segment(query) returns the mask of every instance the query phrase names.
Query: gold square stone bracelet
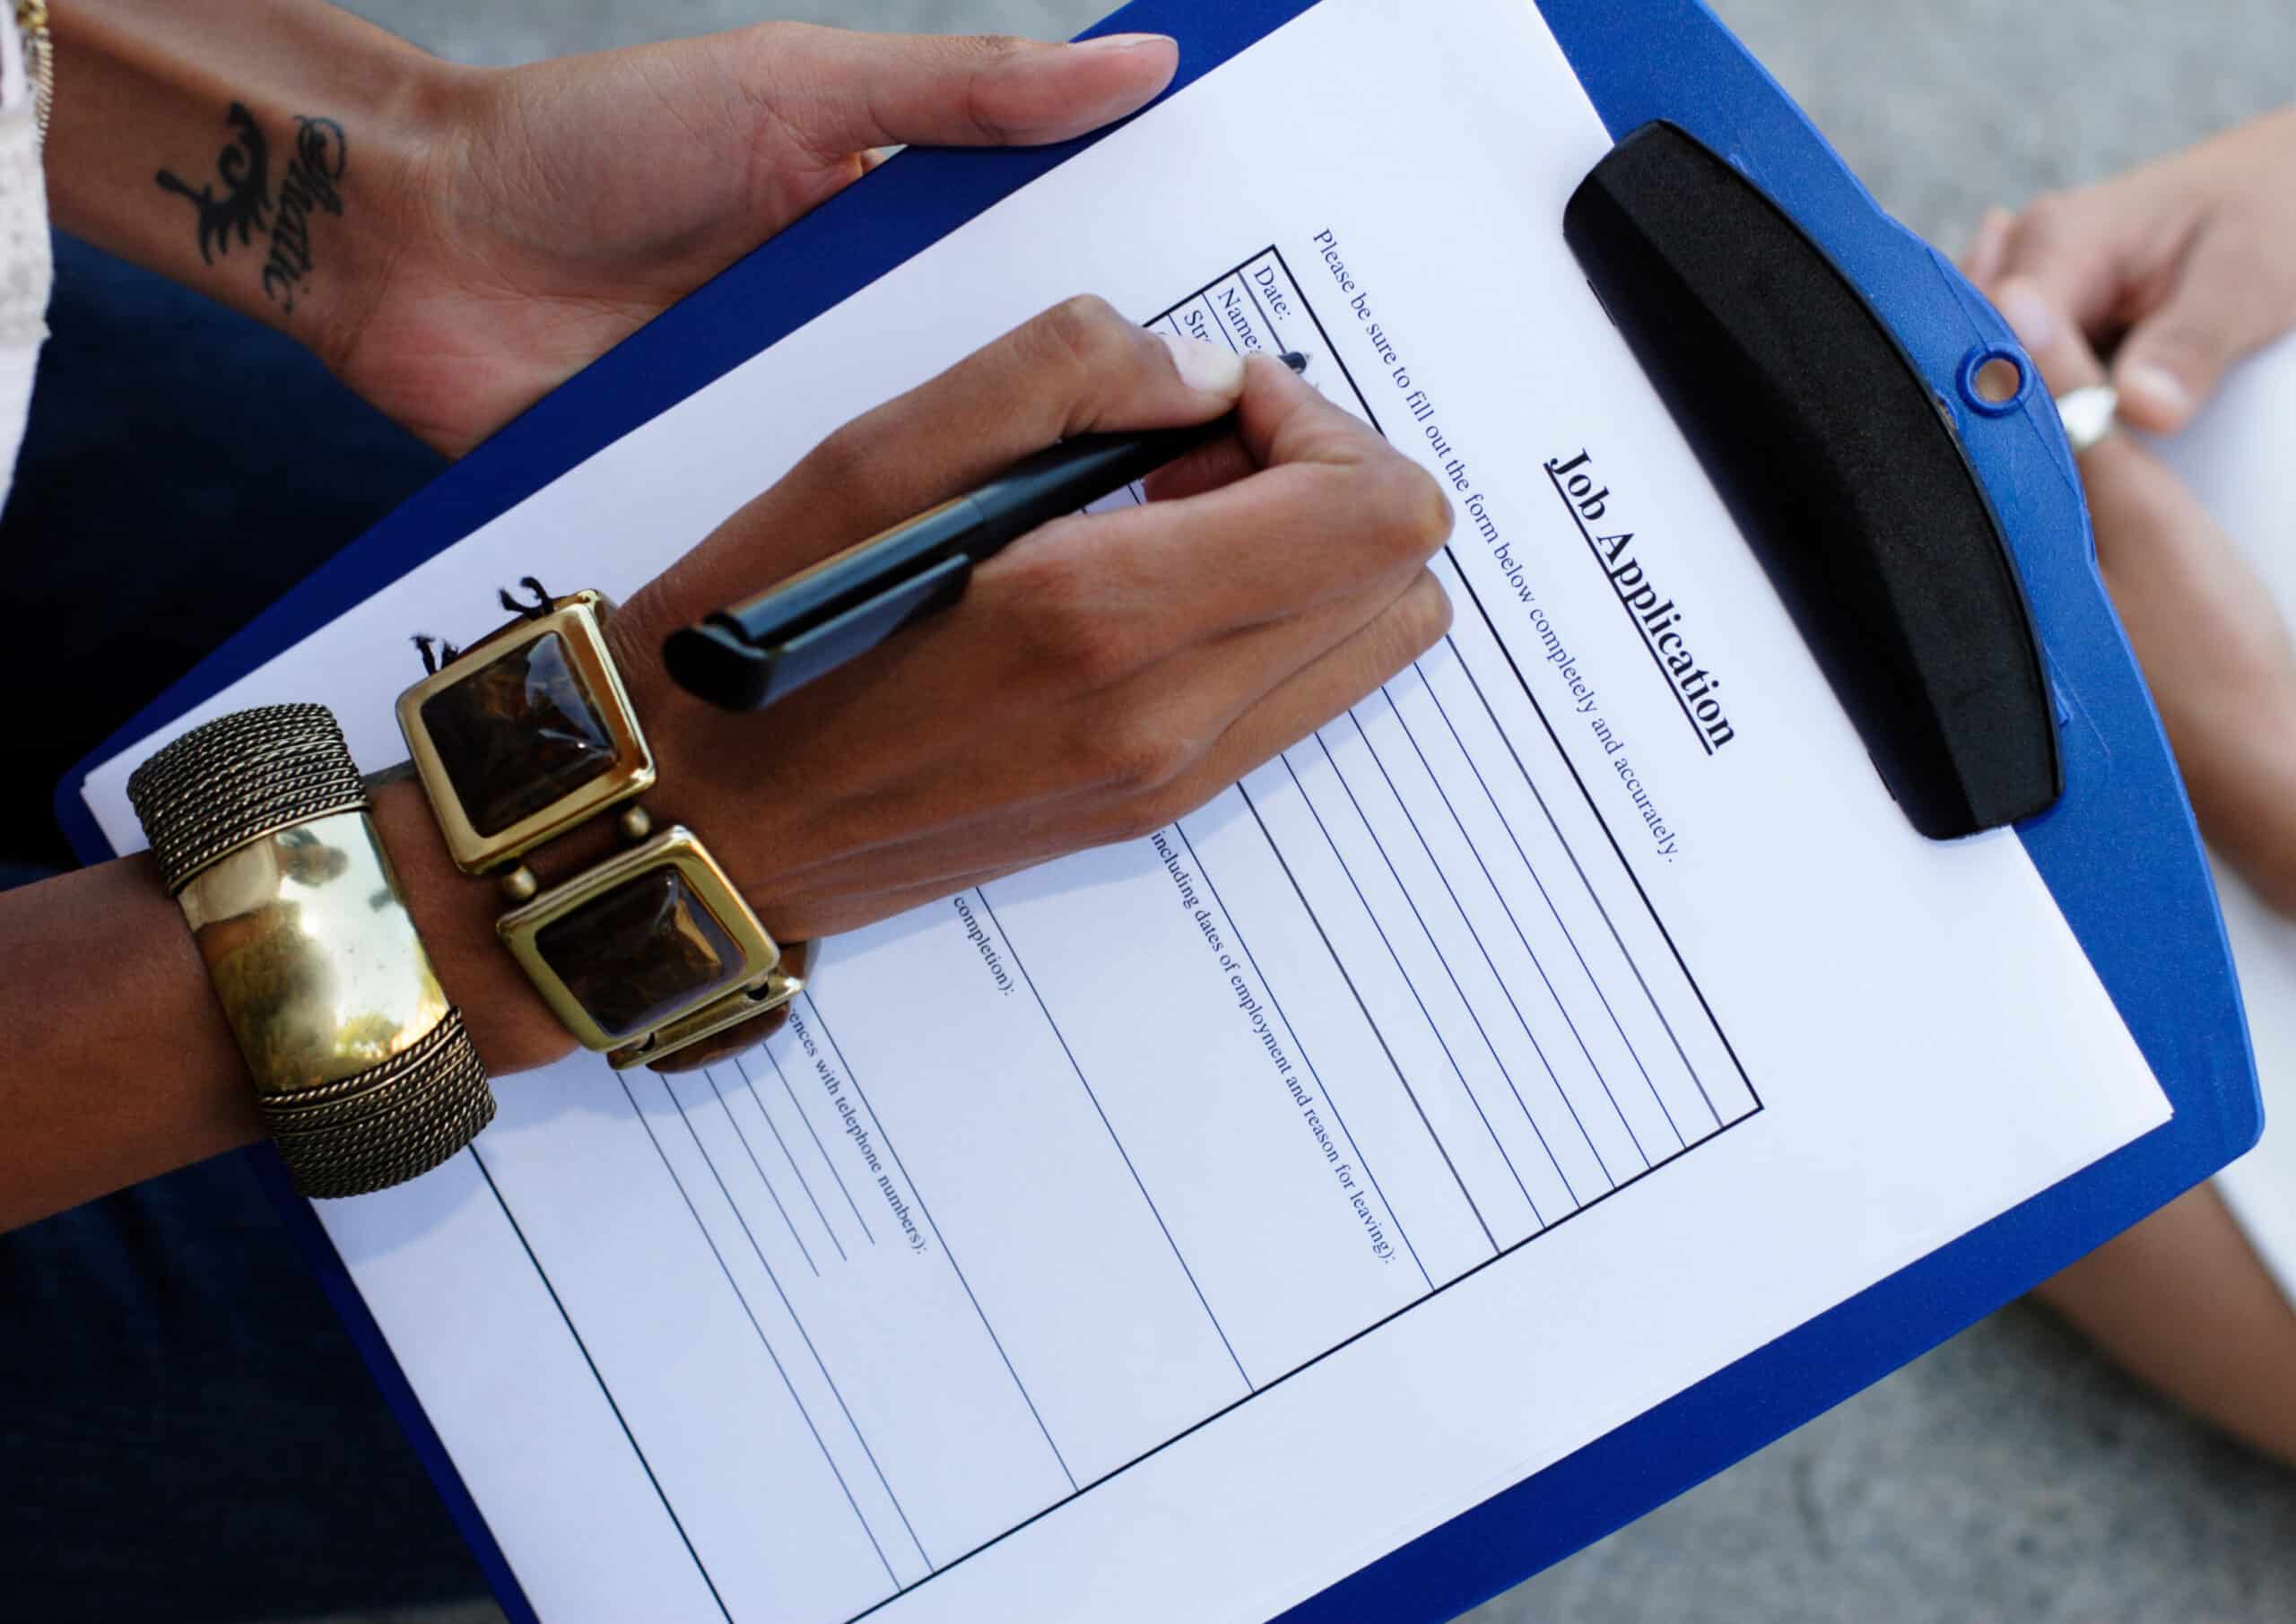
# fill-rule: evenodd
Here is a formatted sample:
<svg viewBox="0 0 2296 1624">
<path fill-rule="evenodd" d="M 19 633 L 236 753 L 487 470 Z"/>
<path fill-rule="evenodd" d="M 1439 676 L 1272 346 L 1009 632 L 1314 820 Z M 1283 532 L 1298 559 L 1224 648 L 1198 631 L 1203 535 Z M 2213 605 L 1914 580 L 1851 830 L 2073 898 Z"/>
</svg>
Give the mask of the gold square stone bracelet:
<svg viewBox="0 0 2296 1624">
<path fill-rule="evenodd" d="M 445 664 L 399 698 L 397 719 L 452 857 L 468 873 L 498 873 L 513 908 L 498 920 L 498 934 L 559 1019 L 584 1046 L 605 1052 L 614 1067 L 655 1064 L 778 1012 L 804 985 L 753 911 L 693 832 L 676 825 L 658 832 L 637 798 L 656 784 L 655 762 L 604 635 L 612 605 L 595 591 L 552 599 L 528 581 L 536 596 L 518 618 Z M 619 807 L 616 825 L 630 847 L 545 890 L 522 859 L 529 851 Z"/>
</svg>

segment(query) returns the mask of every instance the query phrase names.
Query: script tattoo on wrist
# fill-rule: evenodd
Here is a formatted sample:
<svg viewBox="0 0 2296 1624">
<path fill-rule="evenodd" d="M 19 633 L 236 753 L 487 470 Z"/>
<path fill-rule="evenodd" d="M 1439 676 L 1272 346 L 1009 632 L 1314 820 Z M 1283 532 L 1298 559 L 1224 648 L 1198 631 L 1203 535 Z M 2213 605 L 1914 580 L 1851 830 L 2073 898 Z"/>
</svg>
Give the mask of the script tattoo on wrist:
<svg viewBox="0 0 2296 1624">
<path fill-rule="evenodd" d="M 269 244 L 259 274 L 265 296 L 290 313 L 314 268 L 310 221 L 316 212 L 341 217 L 344 208 L 341 183 L 347 167 L 347 141 L 342 126 L 332 118 L 298 115 L 291 154 L 274 192 L 270 173 L 270 144 L 263 130 L 245 105 L 234 101 L 224 120 L 230 137 L 216 157 L 217 181 L 195 187 L 167 169 L 159 169 L 155 179 L 161 190 L 187 199 L 196 210 L 196 239 L 204 264 L 213 265 L 234 246 L 252 247 L 255 236 L 263 235 Z"/>
</svg>

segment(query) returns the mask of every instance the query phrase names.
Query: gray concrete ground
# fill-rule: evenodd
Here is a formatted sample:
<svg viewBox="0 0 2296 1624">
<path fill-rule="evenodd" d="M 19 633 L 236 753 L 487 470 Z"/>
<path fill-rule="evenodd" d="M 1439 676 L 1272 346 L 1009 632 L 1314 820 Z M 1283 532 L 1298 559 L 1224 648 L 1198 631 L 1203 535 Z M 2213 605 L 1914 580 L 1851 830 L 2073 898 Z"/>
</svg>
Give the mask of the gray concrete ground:
<svg viewBox="0 0 2296 1624">
<path fill-rule="evenodd" d="M 1775 1446 L 1473 1614 L 1475 1624 L 1550 1624 L 1984 1620 L 2098 1624 L 2296 1620 L 2296 1476 L 2256 1462 L 2135 1389 L 2039 1312 L 2020 1307 L 1994 1318 Z M 1958 248 L 1981 207 L 2108 174 L 2296 97 L 2296 6 L 2284 0 L 2095 0 L 2075 6 L 1998 0 L 1721 0 L 1717 7 L 1810 111 L 1887 207 L 1942 246 Z M 877 28 L 1069 34 L 1105 9 L 1090 0 L 352 0 L 354 8 L 446 55 L 494 64 L 725 27 L 774 15 Z M 492 1611 L 480 1606 L 430 1624 L 485 1624 Z"/>
</svg>

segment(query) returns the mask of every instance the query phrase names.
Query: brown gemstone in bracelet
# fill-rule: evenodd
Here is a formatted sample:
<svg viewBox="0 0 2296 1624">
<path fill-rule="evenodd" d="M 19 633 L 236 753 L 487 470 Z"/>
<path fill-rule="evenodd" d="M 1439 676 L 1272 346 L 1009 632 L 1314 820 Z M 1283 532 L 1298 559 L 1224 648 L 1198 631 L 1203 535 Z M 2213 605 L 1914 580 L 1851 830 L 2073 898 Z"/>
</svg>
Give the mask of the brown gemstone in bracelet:
<svg viewBox="0 0 2296 1624">
<path fill-rule="evenodd" d="M 636 1035 L 702 1000 L 733 989 L 742 979 L 746 960 L 728 931 L 674 866 L 649 870 L 544 925 L 536 934 L 536 950 L 606 1034 L 619 1040 Z"/>
<path fill-rule="evenodd" d="M 646 792 L 657 772 L 627 690 L 614 668 L 604 630 L 610 605 L 597 594 L 586 592 L 551 601 L 547 607 L 497 631 L 406 690 L 396 704 L 398 720 L 451 855 L 465 873 L 484 873 L 513 863 L 525 853 Z"/>
<path fill-rule="evenodd" d="M 674 826 L 539 894 L 501 916 L 497 929 L 558 1015 L 587 1046 L 609 1051 L 617 1064 L 648 1063 L 658 1047 L 713 1032 L 739 1016 L 745 1003 L 774 997 L 780 951 L 725 873 L 690 830 Z"/>
<path fill-rule="evenodd" d="M 422 723 L 465 813 L 478 834 L 493 837 L 613 769 L 617 748 L 595 699 L 570 662 L 562 636 L 551 631 L 513 647 L 474 673 L 429 698 L 420 708 Z"/>
</svg>

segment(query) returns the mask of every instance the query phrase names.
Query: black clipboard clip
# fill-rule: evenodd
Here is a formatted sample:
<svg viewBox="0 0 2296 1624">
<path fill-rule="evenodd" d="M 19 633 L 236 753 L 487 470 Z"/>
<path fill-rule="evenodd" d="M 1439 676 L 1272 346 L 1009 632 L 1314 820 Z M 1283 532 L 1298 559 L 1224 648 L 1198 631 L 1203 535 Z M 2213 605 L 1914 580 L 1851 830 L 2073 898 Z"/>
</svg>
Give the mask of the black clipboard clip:
<svg viewBox="0 0 2296 1624">
<path fill-rule="evenodd" d="M 1918 831 L 1950 839 L 2031 817 L 2055 803 L 2063 787 L 2054 706 L 2027 603 L 1996 515 L 1947 413 L 1888 326 L 1820 247 L 1750 179 L 1676 125 L 1654 121 L 1622 139 L 1579 186 L 1565 211 L 1564 236 L 1596 292 L 1743 530 L 1860 735 L 1883 781 Z"/>
</svg>

